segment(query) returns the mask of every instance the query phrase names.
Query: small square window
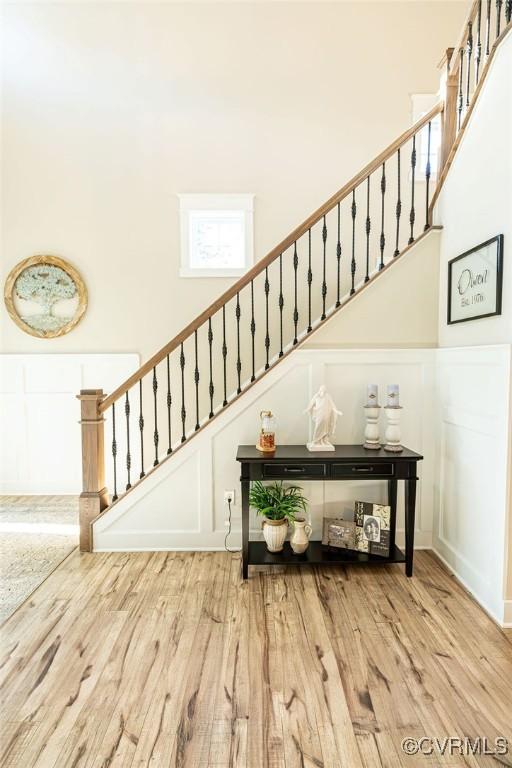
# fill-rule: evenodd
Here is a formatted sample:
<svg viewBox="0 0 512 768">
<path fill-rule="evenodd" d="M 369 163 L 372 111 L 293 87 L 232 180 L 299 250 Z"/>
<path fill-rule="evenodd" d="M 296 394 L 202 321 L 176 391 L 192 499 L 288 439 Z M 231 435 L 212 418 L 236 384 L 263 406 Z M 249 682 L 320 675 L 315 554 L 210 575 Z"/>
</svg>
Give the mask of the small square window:
<svg viewBox="0 0 512 768">
<path fill-rule="evenodd" d="M 218 276 L 222 277 L 241 276 L 253 264 L 253 207 L 254 195 L 250 194 L 180 194 L 181 248 L 181 264 L 180 275 L 186 277 Z"/>
</svg>

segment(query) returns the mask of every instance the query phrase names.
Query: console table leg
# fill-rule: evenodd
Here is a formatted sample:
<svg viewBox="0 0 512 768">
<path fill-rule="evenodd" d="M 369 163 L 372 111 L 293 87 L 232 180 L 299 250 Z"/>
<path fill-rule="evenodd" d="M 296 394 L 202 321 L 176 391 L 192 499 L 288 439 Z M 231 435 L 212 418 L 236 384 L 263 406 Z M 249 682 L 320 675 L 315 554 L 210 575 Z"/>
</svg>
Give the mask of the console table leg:
<svg viewBox="0 0 512 768">
<path fill-rule="evenodd" d="M 414 532 L 415 526 L 416 483 L 417 483 L 416 477 L 406 479 L 405 486 L 405 536 L 406 558 L 406 576 L 411 577 L 413 573 Z"/>
<path fill-rule="evenodd" d="M 397 490 L 398 482 L 395 478 L 388 481 L 388 504 L 391 508 L 390 525 L 390 555 L 394 555 L 396 535 L 396 523 L 397 501 Z"/>
<path fill-rule="evenodd" d="M 250 480 L 245 478 L 242 476 L 241 482 L 242 504 L 242 575 L 245 581 L 248 577 L 248 565 L 249 543 L 249 500 Z"/>
</svg>

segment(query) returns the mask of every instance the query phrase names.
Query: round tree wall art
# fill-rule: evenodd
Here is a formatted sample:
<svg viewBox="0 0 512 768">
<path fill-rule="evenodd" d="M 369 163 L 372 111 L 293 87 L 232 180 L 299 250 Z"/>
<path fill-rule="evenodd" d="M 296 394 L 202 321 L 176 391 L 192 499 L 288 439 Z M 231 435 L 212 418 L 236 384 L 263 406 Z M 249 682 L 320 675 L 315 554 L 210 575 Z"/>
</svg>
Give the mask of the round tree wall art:
<svg viewBox="0 0 512 768">
<path fill-rule="evenodd" d="M 4 291 L 4 298 L 9 315 L 20 328 L 31 335 L 43 338 L 51 338 L 66 334 L 80 321 L 87 307 L 87 289 L 78 271 L 70 264 L 59 257 L 47 255 L 39 255 L 24 260 L 15 266 L 7 278 Z"/>
</svg>

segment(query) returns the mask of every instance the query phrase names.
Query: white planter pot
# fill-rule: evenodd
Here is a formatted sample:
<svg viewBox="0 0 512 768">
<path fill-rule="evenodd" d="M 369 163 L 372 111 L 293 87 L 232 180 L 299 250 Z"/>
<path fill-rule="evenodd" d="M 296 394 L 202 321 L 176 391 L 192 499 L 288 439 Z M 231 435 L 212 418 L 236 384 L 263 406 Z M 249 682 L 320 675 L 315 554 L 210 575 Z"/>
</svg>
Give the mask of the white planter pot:
<svg viewBox="0 0 512 768">
<path fill-rule="evenodd" d="M 263 531 L 263 535 L 269 551 L 274 553 L 281 552 L 286 538 L 288 527 L 287 520 L 271 520 L 264 518 L 262 523 Z"/>
</svg>

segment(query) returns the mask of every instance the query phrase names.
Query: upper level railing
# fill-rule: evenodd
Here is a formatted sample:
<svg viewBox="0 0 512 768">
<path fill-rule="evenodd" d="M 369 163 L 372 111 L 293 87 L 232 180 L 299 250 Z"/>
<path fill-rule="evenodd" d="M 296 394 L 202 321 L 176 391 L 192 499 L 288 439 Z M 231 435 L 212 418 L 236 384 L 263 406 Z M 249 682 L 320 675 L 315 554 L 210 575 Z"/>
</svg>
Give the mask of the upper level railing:
<svg viewBox="0 0 512 768">
<path fill-rule="evenodd" d="M 446 87 L 443 124 L 443 137 L 441 155 L 441 173 L 438 186 L 431 202 L 431 211 L 435 203 L 477 99 L 495 53 L 501 42 L 510 31 L 512 24 L 512 0 L 476 0 L 471 4 L 456 46 L 447 52 Z"/>
<path fill-rule="evenodd" d="M 474 2 L 455 54 L 447 58 L 446 97 L 373 160 L 113 392 L 104 398 L 101 390 L 81 393 L 84 491 L 81 498 L 87 522 L 137 484 L 270 369 L 392 263 L 431 227 L 433 204 L 497 45 L 511 27 L 512 0 L 497 3 Z M 105 475 L 103 421 L 105 417 L 111 459 Z M 88 548 L 89 541 L 87 532 L 80 546 Z"/>
</svg>

